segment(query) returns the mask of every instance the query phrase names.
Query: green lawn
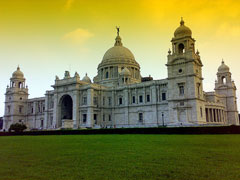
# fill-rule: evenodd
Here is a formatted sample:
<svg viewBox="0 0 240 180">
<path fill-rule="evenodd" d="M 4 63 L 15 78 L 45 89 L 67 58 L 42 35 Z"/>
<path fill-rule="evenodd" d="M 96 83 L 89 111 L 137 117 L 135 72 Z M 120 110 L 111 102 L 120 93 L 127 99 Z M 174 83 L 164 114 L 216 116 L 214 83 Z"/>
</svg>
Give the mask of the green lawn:
<svg viewBox="0 0 240 180">
<path fill-rule="evenodd" d="M 0 180 L 48 180 L 52 179 L 57 180 L 67 179 L 67 180 L 90 179 L 149 179 L 184 180 L 240 180 L 240 135 L 68 135 L 62 136 L 22 136 L 0 137 Z"/>
</svg>

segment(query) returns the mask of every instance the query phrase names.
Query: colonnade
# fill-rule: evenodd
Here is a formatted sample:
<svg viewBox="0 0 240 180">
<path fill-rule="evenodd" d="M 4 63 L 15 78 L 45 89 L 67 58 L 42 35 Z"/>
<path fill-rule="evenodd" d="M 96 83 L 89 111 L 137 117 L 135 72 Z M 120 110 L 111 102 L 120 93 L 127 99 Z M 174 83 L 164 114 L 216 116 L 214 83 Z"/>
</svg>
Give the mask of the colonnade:
<svg viewBox="0 0 240 180">
<path fill-rule="evenodd" d="M 218 122 L 222 123 L 226 122 L 226 112 L 224 110 L 215 108 L 207 108 L 205 109 L 206 115 L 206 121 L 209 122 Z"/>
<path fill-rule="evenodd" d="M 101 68 L 101 69 L 98 73 L 101 75 L 99 76 L 101 80 L 110 78 L 114 78 L 118 77 L 118 67 L 116 66 L 113 66 L 109 67 Z M 128 68 L 131 73 L 131 77 L 137 79 L 139 78 L 139 72 L 137 68 L 132 67 L 128 67 Z M 108 77 L 106 77 L 106 73 L 108 72 L 108 76 L 107 74 Z"/>
</svg>

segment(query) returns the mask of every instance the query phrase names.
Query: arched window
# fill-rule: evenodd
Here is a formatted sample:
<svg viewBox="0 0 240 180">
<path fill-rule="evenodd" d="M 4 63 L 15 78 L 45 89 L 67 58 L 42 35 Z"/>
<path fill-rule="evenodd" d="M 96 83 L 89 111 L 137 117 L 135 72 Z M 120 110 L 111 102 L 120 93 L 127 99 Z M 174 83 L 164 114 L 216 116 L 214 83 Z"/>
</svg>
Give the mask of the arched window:
<svg viewBox="0 0 240 180">
<path fill-rule="evenodd" d="M 104 77 L 103 69 L 101 69 L 101 79 L 105 78 Z"/>
<path fill-rule="evenodd" d="M 178 45 L 178 52 L 180 53 L 184 53 L 185 52 L 184 45 L 182 43 Z"/>
<path fill-rule="evenodd" d="M 109 72 L 106 72 L 106 76 L 104 77 L 109 78 Z"/>
<path fill-rule="evenodd" d="M 22 83 L 20 82 L 19 81 L 18 87 L 21 88 L 22 87 Z"/>
<path fill-rule="evenodd" d="M 226 79 L 223 75 L 222 79 L 222 83 L 225 84 L 226 84 Z"/>
<path fill-rule="evenodd" d="M 119 97 L 119 105 L 122 105 L 123 104 L 122 99 L 122 97 Z"/>
</svg>

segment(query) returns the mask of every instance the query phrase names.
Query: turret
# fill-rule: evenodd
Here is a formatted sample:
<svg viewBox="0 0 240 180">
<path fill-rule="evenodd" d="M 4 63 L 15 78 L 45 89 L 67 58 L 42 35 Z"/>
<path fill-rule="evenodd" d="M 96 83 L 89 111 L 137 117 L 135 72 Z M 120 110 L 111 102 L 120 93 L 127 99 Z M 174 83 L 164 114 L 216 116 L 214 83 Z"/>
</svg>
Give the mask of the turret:
<svg viewBox="0 0 240 180">
<path fill-rule="evenodd" d="M 25 80 L 24 75 L 20 69 L 19 65 L 14 73 L 13 73 L 11 78 L 10 79 L 10 85 L 8 86 L 7 87 L 5 95 L 5 105 L 4 122 L 3 129 L 8 130 L 11 124 L 16 123 L 26 123 L 25 115 L 26 115 L 28 94 L 28 88 L 25 83 Z"/>
<path fill-rule="evenodd" d="M 172 121 L 171 123 L 177 125 L 198 124 L 202 124 L 206 123 L 205 114 L 204 112 L 205 108 L 203 101 L 202 72 L 202 63 L 200 59 L 199 52 L 195 52 L 195 41 L 192 37 L 192 31 L 187 27 L 181 18 L 180 26 L 175 30 L 174 35 L 171 41 L 172 43 L 172 52 L 170 49 L 168 52 L 168 60 L 167 64 L 168 72 L 168 92 L 172 95 L 168 98 L 169 106 L 169 116 Z"/>
<path fill-rule="evenodd" d="M 132 83 L 131 82 L 131 73 L 128 69 L 128 68 L 125 67 L 119 74 L 119 85 L 128 84 Z"/>
<path fill-rule="evenodd" d="M 225 102 L 227 113 L 227 124 L 232 125 L 230 124 L 239 125 L 239 119 L 238 115 L 237 106 L 236 87 L 234 82 L 231 77 L 231 75 L 230 68 L 225 64 L 223 60 L 222 61 L 222 62 L 218 69 L 217 76 L 217 80 L 215 84 L 215 90 L 217 94 L 225 95 Z"/>
</svg>

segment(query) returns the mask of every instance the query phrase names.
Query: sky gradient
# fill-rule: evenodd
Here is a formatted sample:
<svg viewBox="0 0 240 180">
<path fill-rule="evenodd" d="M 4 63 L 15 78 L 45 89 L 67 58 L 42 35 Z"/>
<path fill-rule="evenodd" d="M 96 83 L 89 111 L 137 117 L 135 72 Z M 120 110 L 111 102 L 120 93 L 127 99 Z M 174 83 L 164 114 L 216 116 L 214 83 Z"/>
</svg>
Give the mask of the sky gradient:
<svg viewBox="0 0 240 180">
<path fill-rule="evenodd" d="M 91 79 L 97 74 L 97 67 L 106 51 L 113 46 L 116 33 L 115 26 L 120 26 L 120 35 L 122 38 L 123 45 L 131 50 L 141 67 L 141 75 L 146 76 L 150 75 L 155 79 L 163 79 L 167 77 L 167 69 L 165 65 L 167 61 L 167 52 L 171 45 L 171 39 L 176 28 L 179 26 L 180 18 L 183 17 L 185 24 L 193 31 L 193 36 L 196 40 L 196 47 L 199 51 L 203 65 L 203 87 L 205 91 L 213 91 L 216 78 L 217 68 L 221 63 L 222 57 L 229 67 L 236 84 L 237 88 L 240 88 L 239 52 L 240 28 L 240 1 L 234 0 L 216 0 L 212 1 L 206 0 L 195 1 L 187 0 L 173 0 L 169 1 L 153 0 L 123 0 L 119 1 L 107 0 L 91 0 L 87 1 L 79 0 L 10 0 L 8 1 L 0 0 L 0 60 L 1 64 L 0 77 L 0 117 L 4 112 L 4 106 L 6 86 L 9 84 L 9 78 L 19 65 L 25 76 L 29 90 L 30 98 L 44 96 L 46 90 L 52 90 L 51 85 L 53 85 L 56 75 L 62 78 L 65 70 L 69 70 L 73 77 L 76 70 L 80 75 L 81 79 L 87 72 Z M 236 95 L 239 97 L 239 90 Z"/>
</svg>

